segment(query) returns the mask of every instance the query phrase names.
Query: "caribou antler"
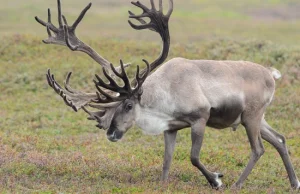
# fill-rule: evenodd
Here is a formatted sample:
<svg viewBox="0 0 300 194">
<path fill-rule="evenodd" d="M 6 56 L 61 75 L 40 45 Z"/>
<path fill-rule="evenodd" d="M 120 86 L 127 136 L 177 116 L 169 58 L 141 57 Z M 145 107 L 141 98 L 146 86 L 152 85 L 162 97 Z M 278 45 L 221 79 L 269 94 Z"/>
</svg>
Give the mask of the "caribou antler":
<svg viewBox="0 0 300 194">
<path fill-rule="evenodd" d="M 162 0 L 159 1 L 159 10 L 156 9 L 153 0 L 150 0 L 151 4 L 151 8 L 147 8 L 147 7 L 138 1 L 136 2 L 130 2 L 134 5 L 142 9 L 143 13 L 139 15 L 136 15 L 130 11 L 128 11 L 129 13 L 129 18 L 131 18 L 135 19 L 141 23 L 141 25 L 139 25 L 133 24 L 129 19 L 128 21 L 131 27 L 137 30 L 139 30 L 148 29 L 156 32 L 159 33 L 162 39 L 163 43 L 163 48 L 161 53 L 159 57 L 154 61 L 150 64 L 150 72 L 154 70 L 157 67 L 164 62 L 168 55 L 170 44 L 170 38 L 169 31 L 168 22 L 173 10 L 173 0 L 169 0 L 169 9 L 166 15 L 163 14 L 163 11 Z M 150 18 L 150 22 L 148 24 L 143 18 L 146 17 Z M 148 69 L 143 69 L 141 73 L 142 74 L 144 74 L 147 70 Z"/>
<path fill-rule="evenodd" d="M 48 35 L 47 39 L 43 40 L 44 43 L 49 44 L 54 44 L 61 45 L 69 47 L 72 51 L 79 51 L 83 52 L 87 54 L 108 71 L 111 76 L 115 75 L 111 73 L 110 66 L 110 62 L 101 56 L 94 50 L 88 45 L 83 42 L 76 36 L 75 31 L 77 27 L 81 21 L 84 17 L 86 13 L 91 7 L 92 3 L 90 3 L 85 7 L 76 20 L 72 25 L 68 25 L 68 23 L 64 15 L 62 15 L 61 8 L 61 4 L 60 0 L 57 0 L 58 14 L 58 20 L 59 26 L 57 27 L 52 24 L 51 17 L 51 12 L 49 8 L 48 11 L 48 20 L 49 21 L 45 22 L 36 16 L 35 18 L 37 22 L 46 27 Z M 124 65 L 128 66 L 129 64 Z M 119 70 L 119 67 L 116 69 Z M 54 35 L 51 34 L 54 33 Z"/>
<path fill-rule="evenodd" d="M 87 108 L 83 107 L 81 108 L 89 115 L 88 120 L 93 120 L 97 121 L 98 124 L 96 126 L 101 129 L 105 129 L 104 130 L 108 129 L 111 123 L 111 119 L 112 120 L 116 109 L 121 102 L 116 102 L 112 103 L 108 103 L 111 105 L 107 106 L 101 106 L 90 104 L 90 107 L 95 108 L 100 110 L 98 111 L 93 112 L 88 110 Z"/>
<path fill-rule="evenodd" d="M 52 75 L 49 68 L 46 75 L 49 86 L 53 88 L 56 93 L 60 95 L 63 99 L 66 105 L 72 107 L 75 112 L 76 110 L 76 112 L 81 108 L 85 106 L 91 102 L 99 100 L 98 99 L 98 95 L 95 93 L 87 93 L 75 90 L 69 86 L 69 82 L 72 72 L 69 72 L 64 83 L 64 88 L 56 81 L 53 74 Z"/>
<path fill-rule="evenodd" d="M 83 106 L 82 108 L 85 112 L 89 114 L 88 120 L 95 120 L 98 122 L 97 127 L 102 129 L 106 129 L 110 127 L 111 121 L 112 120 L 117 107 L 122 103 L 122 101 L 129 98 L 137 93 L 141 94 L 140 90 L 143 83 L 149 74 L 150 70 L 149 64 L 144 58 L 143 60 L 147 67 L 145 72 L 141 78 L 140 75 L 139 66 L 137 66 L 136 76 L 135 79 L 137 83 L 136 87 L 132 88 L 124 67 L 122 60 L 120 60 L 121 73 L 117 72 L 113 65 L 111 63 L 111 68 L 115 75 L 122 79 L 124 86 L 120 87 L 112 77 L 108 75 L 105 69 L 103 67 L 103 73 L 109 82 L 110 83 L 105 83 L 102 78 L 101 78 L 96 74 L 95 76 L 97 80 L 93 80 L 98 91 L 97 94 L 97 100 L 93 100 L 91 101 L 98 104 L 89 104 L 89 106 L 100 110 L 95 112 L 90 111 Z M 120 95 L 113 96 L 109 93 L 117 93 Z M 100 96 L 104 96 L 104 98 Z M 103 87 L 104 89 L 100 88 Z"/>
<path fill-rule="evenodd" d="M 124 86 L 119 86 L 111 76 L 109 76 L 104 68 L 103 69 L 103 73 L 109 82 L 110 83 L 105 83 L 102 78 L 101 78 L 96 74 L 95 76 L 97 80 L 94 80 L 94 82 L 98 91 L 97 93 L 98 95 L 98 103 L 108 103 L 120 101 L 130 98 L 133 95 L 137 93 L 140 89 L 147 76 L 149 75 L 150 70 L 150 66 L 148 62 L 144 59 L 143 60 L 147 67 L 145 72 L 140 78 L 140 73 L 139 66 L 137 66 L 136 76 L 135 79 L 137 83 L 136 87 L 132 88 L 124 67 L 122 60 L 120 60 L 121 73 L 117 72 L 113 65 L 111 63 L 111 68 L 114 73 L 117 77 L 121 78 L 124 83 Z M 107 91 L 111 91 L 120 94 L 117 96 L 111 96 Z M 99 95 L 101 94 L 105 97 L 104 99 Z M 107 90 L 105 92 L 102 88 L 106 89 Z"/>
<path fill-rule="evenodd" d="M 120 61 L 120 67 L 116 68 L 108 61 L 101 56 L 89 46 L 84 43 L 76 37 L 75 30 L 91 6 L 91 3 L 86 6 L 72 25 L 68 25 L 66 18 L 62 15 L 61 8 L 61 4 L 60 0 L 57 0 L 58 8 L 58 27 L 54 26 L 51 21 L 51 13 L 49 8 L 48 11 L 48 21 L 45 22 L 37 17 L 35 17 L 36 21 L 47 28 L 48 39 L 42 41 L 47 44 L 55 44 L 67 46 L 69 48 L 73 51 L 81 51 L 86 53 L 103 67 L 103 73 L 109 82 L 107 83 L 97 75 L 94 81 L 96 87 L 98 91 L 95 93 L 87 93 L 75 90 L 70 87 L 69 83 L 71 72 L 67 75 L 64 88 L 54 79 L 54 75 L 48 69 L 47 76 L 48 84 L 64 99 L 65 103 L 76 111 L 81 108 L 90 115 L 89 119 L 96 120 L 100 123 L 96 126 L 106 128 L 110 125 L 111 120 L 116 108 L 120 102 L 131 97 L 137 93 L 141 95 L 141 87 L 147 77 L 151 71 L 164 62 L 168 55 L 170 42 L 168 23 L 170 17 L 173 9 L 173 1 L 169 0 L 170 7 L 166 15 L 163 14 L 162 0 L 160 0 L 159 6 L 159 10 L 156 10 L 153 0 L 150 0 L 151 4 L 151 10 L 139 2 L 132 2 L 132 4 L 142 9 L 143 13 L 140 15 L 136 15 L 129 11 L 130 17 L 139 21 L 142 25 L 136 25 L 129 21 L 128 21 L 132 28 L 139 30 L 145 29 L 149 29 L 160 34 L 163 42 L 163 48 L 159 57 L 149 65 L 148 61 L 142 60 L 146 63 L 146 67 L 141 72 L 138 65 L 135 78 L 130 84 L 130 82 L 124 68 L 129 65 Z M 123 86 L 118 85 L 114 78 L 115 77 L 121 78 L 124 83 Z M 88 105 L 100 110 L 96 112 L 92 112 L 86 109 L 87 104 Z M 150 17 L 150 22 L 146 23 L 143 17 Z"/>
</svg>

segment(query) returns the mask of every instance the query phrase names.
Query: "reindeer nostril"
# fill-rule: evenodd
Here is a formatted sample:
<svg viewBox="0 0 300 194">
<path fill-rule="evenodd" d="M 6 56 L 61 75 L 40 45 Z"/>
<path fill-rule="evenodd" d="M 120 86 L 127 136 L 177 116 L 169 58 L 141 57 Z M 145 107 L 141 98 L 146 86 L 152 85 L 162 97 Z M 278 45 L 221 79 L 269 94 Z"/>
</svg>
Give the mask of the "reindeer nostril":
<svg viewBox="0 0 300 194">
<path fill-rule="evenodd" d="M 119 140 L 116 136 L 116 134 L 114 130 L 112 134 L 108 134 L 107 137 L 108 140 L 112 142 L 115 142 Z"/>
</svg>

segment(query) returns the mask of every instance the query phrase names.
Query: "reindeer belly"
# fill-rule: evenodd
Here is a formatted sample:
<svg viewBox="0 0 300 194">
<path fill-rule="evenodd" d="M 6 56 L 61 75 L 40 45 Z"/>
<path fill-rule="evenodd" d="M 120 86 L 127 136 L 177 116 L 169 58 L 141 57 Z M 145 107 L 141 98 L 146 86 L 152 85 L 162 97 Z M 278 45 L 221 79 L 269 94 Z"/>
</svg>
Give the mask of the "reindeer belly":
<svg viewBox="0 0 300 194">
<path fill-rule="evenodd" d="M 237 101 L 233 101 L 229 103 L 221 104 L 216 107 L 212 107 L 210 111 L 210 115 L 209 119 L 207 123 L 207 126 L 219 129 L 230 127 L 236 128 L 240 123 L 241 121 L 241 115 L 243 111 L 243 106 L 241 102 Z"/>
</svg>

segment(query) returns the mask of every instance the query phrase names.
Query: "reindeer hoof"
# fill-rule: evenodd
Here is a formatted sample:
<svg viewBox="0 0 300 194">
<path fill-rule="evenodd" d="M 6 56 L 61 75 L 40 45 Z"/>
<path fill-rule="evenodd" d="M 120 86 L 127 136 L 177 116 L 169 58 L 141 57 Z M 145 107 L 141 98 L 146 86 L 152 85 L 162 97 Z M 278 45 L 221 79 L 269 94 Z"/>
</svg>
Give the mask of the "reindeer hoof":
<svg viewBox="0 0 300 194">
<path fill-rule="evenodd" d="M 219 173 L 213 173 L 215 177 L 214 177 L 213 181 L 210 182 L 210 183 L 212 187 L 212 188 L 217 189 L 221 188 L 223 184 L 221 179 L 223 176 L 223 174 Z"/>
<path fill-rule="evenodd" d="M 231 190 L 239 190 L 243 187 L 242 186 L 241 184 L 235 184 L 237 183 L 233 184 L 231 187 Z"/>
<path fill-rule="evenodd" d="M 300 190 L 300 181 L 297 181 L 295 184 L 291 184 L 292 189 L 296 190 Z"/>
</svg>

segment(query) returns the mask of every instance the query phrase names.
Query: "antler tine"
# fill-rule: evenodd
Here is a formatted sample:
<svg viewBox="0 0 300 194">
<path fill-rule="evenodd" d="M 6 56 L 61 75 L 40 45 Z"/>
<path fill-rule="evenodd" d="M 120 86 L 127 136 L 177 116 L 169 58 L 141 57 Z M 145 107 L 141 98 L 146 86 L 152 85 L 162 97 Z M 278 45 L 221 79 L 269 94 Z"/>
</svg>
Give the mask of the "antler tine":
<svg viewBox="0 0 300 194">
<path fill-rule="evenodd" d="M 143 83 L 146 79 L 150 72 L 150 66 L 147 60 L 143 59 L 143 61 L 146 65 L 147 66 L 146 69 L 145 73 L 141 75 L 143 76 L 141 77 L 140 78 L 140 73 L 139 66 L 137 66 L 136 77 L 135 79 L 137 83 L 137 85 L 133 92 L 134 93 L 138 91 L 139 91 L 139 90 L 142 86 Z"/>
<path fill-rule="evenodd" d="M 142 76 L 141 80 L 143 80 L 144 81 L 149 74 L 150 72 L 150 67 L 149 62 L 145 59 L 141 60 L 146 64 L 146 71 Z M 138 76 L 140 75 L 138 74 L 137 74 Z"/>
<path fill-rule="evenodd" d="M 59 83 L 56 82 L 54 75 L 50 73 L 50 69 L 48 69 L 47 75 L 48 83 L 51 83 L 49 84 L 58 94 L 62 88 Z"/>
<path fill-rule="evenodd" d="M 52 24 L 51 17 L 51 12 L 48 8 L 48 21 L 46 22 L 40 19 L 36 16 L 35 18 L 37 22 L 46 27 L 48 36 L 48 38 L 42 41 L 47 44 L 54 44 L 61 45 L 69 47 L 73 51 L 79 51 L 83 52 L 87 54 L 103 67 L 104 67 L 111 76 L 114 77 L 114 73 L 111 73 L 110 66 L 110 62 L 101 56 L 94 50 L 89 46 L 76 37 L 75 31 L 77 27 L 82 20 L 89 9 L 91 8 L 92 4 L 90 3 L 83 9 L 74 23 L 70 26 L 67 21 L 66 17 L 62 14 L 61 5 L 61 1 L 57 0 L 58 20 L 59 25 L 57 27 Z M 53 31 L 54 35 L 51 34 Z"/>
<path fill-rule="evenodd" d="M 137 25 L 132 23 L 130 20 L 128 21 L 132 28 L 137 29 L 135 30 L 149 29 L 155 31 L 160 34 L 161 37 L 163 41 L 163 48 L 161 53 L 157 59 L 150 64 L 150 72 L 152 71 L 157 67 L 164 62 L 167 57 L 169 52 L 170 42 L 170 38 L 169 31 L 168 22 L 173 10 L 173 0 L 169 0 L 169 9 L 166 15 L 163 14 L 163 11 L 162 0 L 159 1 L 159 10 L 157 11 L 154 5 L 154 4 L 153 0 L 150 0 L 151 5 L 151 9 L 145 8 L 145 6 L 138 2 L 134 3 L 133 1 L 132 4 L 139 7 L 143 9 L 143 13 L 140 15 L 136 15 L 129 11 L 129 18 L 132 18 L 138 20 L 141 24 L 142 25 Z M 146 24 L 145 20 L 141 19 L 144 17 L 149 17 L 151 22 L 147 23 Z M 143 69 L 141 73 L 142 74 L 144 75 L 147 70 L 148 69 Z M 134 80 L 133 83 L 136 84 L 137 80 Z"/>
<path fill-rule="evenodd" d="M 102 85 L 100 86 L 106 89 L 114 91 L 114 87 L 111 86 L 111 84 L 106 84 L 101 77 L 99 77 L 96 73 L 95 76 L 97 80 L 97 81 L 95 79 L 94 82 L 95 84 L 100 85 Z M 98 81 L 98 84 L 97 82 Z"/>
<path fill-rule="evenodd" d="M 123 92 L 117 91 L 119 87 L 118 85 L 116 88 L 112 89 L 111 90 L 111 91 L 119 93 L 118 95 L 114 96 L 113 96 L 107 92 L 110 92 L 110 90 L 106 91 L 100 88 L 104 86 L 100 84 L 102 83 L 93 80 L 95 84 L 97 91 L 98 89 L 97 96 L 98 96 L 97 100 L 95 100 L 92 102 L 99 103 L 109 103 L 121 101 L 127 98 L 129 95 L 130 94 L 129 91 L 125 91 L 124 87 L 123 89 L 122 87 L 121 90 Z M 104 98 L 100 95 L 102 95 L 106 98 Z"/>
<path fill-rule="evenodd" d="M 153 25 L 149 24 L 138 25 L 134 24 L 129 20 L 128 22 L 132 28 L 136 29 L 137 30 L 149 29 L 153 29 L 154 32 L 155 30 L 156 32 L 155 28 L 153 28 Z M 134 17 L 130 16 L 131 17 L 133 18 Z"/>
<path fill-rule="evenodd" d="M 69 72 L 66 77 L 66 80 L 64 82 L 64 86 L 67 91 L 74 94 L 75 92 L 76 94 L 76 90 L 75 90 L 69 85 L 69 81 L 72 74 L 72 72 Z"/>
<path fill-rule="evenodd" d="M 51 12 L 49 7 L 48 10 L 48 23 L 51 23 Z"/>
<path fill-rule="evenodd" d="M 78 50 L 79 46 L 80 45 L 74 45 L 76 46 L 72 45 L 72 44 L 69 37 L 69 31 L 66 25 L 63 26 L 63 27 L 65 35 L 65 41 L 67 46 L 73 51 L 74 51 Z"/>
<path fill-rule="evenodd" d="M 101 124 L 102 123 L 101 118 L 102 117 L 104 116 L 105 112 L 104 110 L 96 111 L 98 112 L 93 112 L 88 110 L 84 107 L 81 108 L 90 116 L 86 119 L 91 120 L 95 120 L 99 123 L 95 126 L 101 129 L 103 128 Z"/>
<path fill-rule="evenodd" d="M 96 74 L 95 75 L 95 76 L 97 80 L 98 81 L 94 80 L 94 82 L 95 84 L 111 91 L 122 94 L 123 93 L 127 94 L 126 93 L 128 92 L 124 91 L 124 88 L 120 87 L 115 81 L 115 80 L 110 77 L 105 70 L 106 69 L 103 69 L 103 73 L 105 76 L 109 81 L 109 83 L 108 84 L 103 81 L 103 79 Z"/>
<path fill-rule="evenodd" d="M 82 44 L 81 40 L 78 45 L 73 46 L 69 37 L 69 30 L 69 29 L 72 30 L 74 31 L 74 35 L 75 35 L 75 30 L 78 25 L 82 20 L 88 10 L 91 8 L 92 4 L 93 3 L 89 3 L 83 10 L 80 14 L 76 20 L 73 24 L 73 25 L 68 28 L 67 20 L 66 19 L 64 15 L 63 18 L 65 25 L 63 27 L 65 35 L 65 41 L 67 46 L 73 51 L 79 50 L 78 49 L 80 45 L 80 43 Z"/>
<path fill-rule="evenodd" d="M 89 3 L 83 10 L 80 14 L 79 16 L 73 24 L 72 27 L 73 28 L 75 29 L 81 21 L 85 15 L 87 11 L 91 8 L 92 4 L 93 3 Z"/>
<path fill-rule="evenodd" d="M 114 67 L 112 63 L 110 65 L 111 69 L 116 76 L 120 78 L 123 76 L 118 72 L 121 72 L 122 71 L 121 67 L 119 67 L 119 71 L 117 71 L 115 67 Z"/>
<path fill-rule="evenodd" d="M 62 16 L 61 9 L 61 4 L 60 0 L 57 0 L 58 12 L 58 19 L 59 27 L 61 28 L 63 25 L 62 21 L 62 17 L 60 16 Z"/>
<path fill-rule="evenodd" d="M 100 94 L 99 93 L 99 99 L 95 102 L 100 103 L 107 103 L 112 102 L 121 101 L 127 98 L 132 94 L 132 90 L 131 85 L 126 72 L 124 64 L 122 60 L 120 60 L 120 69 L 121 67 L 120 73 L 116 71 L 116 70 L 112 64 L 111 63 L 111 68 L 117 77 L 121 78 L 124 83 L 124 86 L 119 86 L 116 82 L 111 76 L 107 74 L 106 70 L 103 67 L 103 73 L 108 80 L 109 82 L 108 84 L 104 82 L 102 78 L 100 78 L 96 73 L 96 79 L 99 81 L 93 80 L 97 89 Z M 119 95 L 115 97 L 113 96 L 112 96 L 102 89 L 100 88 L 102 87 L 111 91 L 118 93 Z M 105 99 L 101 98 L 100 93 L 101 94 L 105 97 Z"/>
<path fill-rule="evenodd" d="M 65 16 L 63 14 L 62 16 L 64 24 L 68 26 L 68 23 Z"/>
<path fill-rule="evenodd" d="M 53 74 L 50 73 L 50 69 L 49 68 L 46 75 L 49 86 L 53 88 L 56 93 L 60 95 L 63 99 L 66 105 L 72 107 L 74 111 L 78 112 L 77 111 L 77 108 L 73 105 L 72 101 L 67 100 L 65 93 L 64 94 L 63 89 L 60 85 L 55 79 Z"/>
<path fill-rule="evenodd" d="M 156 9 L 155 6 L 155 5 L 153 0 L 150 0 L 151 5 L 151 9 L 155 9 L 154 10 Z"/>
<path fill-rule="evenodd" d="M 48 21 L 47 23 L 40 19 L 36 16 L 35 15 L 35 20 L 42 25 L 46 27 L 49 26 L 50 29 L 54 32 L 58 32 L 58 29 L 52 24 L 51 19 L 51 12 L 49 8 L 48 9 Z"/>
<path fill-rule="evenodd" d="M 169 9 L 166 15 L 169 19 L 173 11 L 173 0 L 169 0 Z"/>
<path fill-rule="evenodd" d="M 145 12 L 149 11 L 149 10 L 146 6 L 139 2 L 140 1 L 134 2 L 133 1 L 130 3 L 140 8 Z"/>
<path fill-rule="evenodd" d="M 162 0 L 159 0 L 159 10 L 162 14 L 163 12 L 163 7 Z"/>
<path fill-rule="evenodd" d="M 119 102 L 125 99 L 127 99 L 123 96 L 122 98 L 119 98 L 119 96 L 115 97 L 110 96 L 108 93 L 103 90 L 98 86 L 96 86 L 96 87 L 98 91 L 97 92 L 96 91 L 97 99 L 93 99 L 92 102 L 95 103 L 103 105 L 104 104 L 108 104 L 116 102 Z M 104 95 L 104 99 L 103 97 Z M 104 93 L 106 94 L 103 94 Z"/>
<path fill-rule="evenodd" d="M 56 81 L 53 74 L 52 75 L 50 70 L 49 68 L 46 74 L 47 81 L 50 87 L 53 88 L 56 93 L 62 97 L 66 105 L 72 107 L 73 110 L 77 112 L 79 109 L 94 101 L 98 99 L 98 97 L 96 93 L 85 93 L 74 89 L 69 86 L 69 83 L 72 72 L 68 73 L 65 81 L 64 82 L 64 88 Z"/>
<path fill-rule="evenodd" d="M 128 21 L 131 26 L 136 29 L 138 29 L 138 30 L 147 28 L 147 26 L 145 20 L 141 19 L 144 17 L 149 17 L 151 21 L 150 20 L 149 26 L 154 26 L 154 30 L 159 33 L 161 34 L 160 29 L 159 31 L 160 26 L 159 23 L 161 23 L 165 25 L 166 28 L 168 25 L 168 21 L 173 11 L 173 0 L 169 0 L 169 9 L 166 15 L 163 14 L 163 11 L 162 0 L 160 0 L 159 7 L 160 7 L 158 11 L 156 9 L 153 0 L 150 0 L 151 4 L 151 9 L 149 9 L 138 1 L 139 2 L 131 2 L 132 4 L 137 6 L 143 9 L 143 13 L 139 15 L 136 15 L 130 11 L 128 11 L 129 13 L 129 18 L 133 18 L 139 21 L 142 25 L 139 26 L 132 23 L 133 22 Z M 161 20 L 166 20 L 164 21 L 159 21 Z"/>
<path fill-rule="evenodd" d="M 123 88 L 125 88 L 126 91 L 128 91 L 128 93 L 131 93 L 131 85 L 126 72 L 125 69 L 124 64 L 122 60 L 120 60 L 121 72 L 122 77 L 121 77 L 124 83 L 125 84 Z"/>
<path fill-rule="evenodd" d="M 101 114 L 103 116 L 105 112 L 105 110 L 101 110 L 96 113 L 100 113 L 100 116 L 99 116 L 95 114 L 92 114 L 97 112 L 92 112 L 88 110 L 84 107 L 82 107 L 83 110 L 91 116 L 87 119 L 92 120 L 100 120 Z"/>
<path fill-rule="evenodd" d="M 120 60 L 121 68 L 121 74 L 116 72 L 118 77 L 122 79 L 124 83 L 124 87 L 121 87 L 111 78 L 106 73 L 104 69 L 103 70 L 104 74 L 108 79 L 109 81 L 113 81 L 108 84 L 107 84 L 97 75 L 95 75 L 98 81 L 94 80 L 96 87 L 99 92 L 97 92 L 98 96 L 98 100 L 93 102 L 98 103 L 111 103 L 121 101 L 138 92 L 142 85 L 145 80 L 149 74 L 150 72 L 150 66 L 148 62 L 144 58 L 143 60 L 147 67 L 145 73 L 143 73 L 141 77 L 140 75 L 140 71 L 139 66 L 137 66 L 136 77 L 136 79 L 135 79 L 137 83 L 136 87 L 132 90 L 131 85 L 127 76 L 122 60 Z M 102 91 L 101 87 L 119 93 L 119 96 L 114 97 L 109 94 L 103 90 Z M 105 97 L 104 99 L 99 95 L 101 94 Z M 100 107 L 104 107 L 103 104 L 100 104 Z M 112 66 L 112 70 L 115 71 L 115 70 Z"/>
<path fill-rule="evenodd" d="M 52 37 L 51 31 L 49 26 L 46 27 L 47 30 L 48 38 Z M 44 39 L 43 42 L 47 44 L 47 42 L 44 42 Z"/>
<path fill-rule="evenodd" d="M 100 107 L 100 110 L 95 112 L 89 111 L 86 107 L 82 107 L 83 110 L 89 115 L 88 119 L 91 120 L 95 120 L 99 123 L 96 126 L 101 129 L 105 129 L 104 130 L 108 129 L 111 123 L 111 121 L 114 115 L 116 109 L 120 103 L 114 103 L 114 105 L 108 108 L 104 108 Z M 94 107 L 92 106 L 91 107 L 99 109 L 97 108 L 99 107 Z"/>
<path fill-rule="evenodd" d="M 112 92 L 116 92 L 122 95 L 126 95 L 127 97 L 128 93 L 128 90 L 126 88 L 122 87 L 120 87 L 112 77 L 108 75 L 108 74 L 104 68 L 103 69 L 103 73 L 105 77 L 106 77 L 109 82 L 109 84 L 105 83 L 102 78 L 100 78 L 96 73 L 95 77 L 96 77 L 98 81 L 97 85 L 109 90 L 114 91 Z M 121 79 L 122 77 L 122 75 L 118 73 L 118 75 L 119 75 Z"/>
<path fill-rule="evenodd" d="M 133 18 L 135 19 L 141 23 L 142 24 L 147 24 L 145 20 L 141 18 Z M 128 11 L 129 15 L 131 16 L 135 16 L 135 14 L 130 11 Z M 136 28 L 132 26 L 138 26 L 136 25 L 131 22 L 128 23 L 134 28 Z M 152 31 L 156 31 L 152 28 L 151 27 L 147 28 Z"/>
<path fill-rule="evenodd" d="M 63 99 L 66 105 L 71 107 L 76 113 L 79 110 L 76 108 L 77 107 L 73 105 L 72 101 L 68 100 L 66 95 L 63 90 L 63 89 L 58 82 L 54 79 L 54 75 L 53 74 L 50 76 L 48 77 L 52 79 L 52 83 L 54 87 L 54 89 Z M 56 84 L 57 86 L 57 87 L 55 86 Z"/>
<path fill-rule="evenodd" d="M 97 75 L 95 75 L 98 81 L 98 83 L 95 79 L 94 82 L 98 91 L 97 93 L 99 98 L 95 101 L 92 102 L 99 103 L 100 103 L 100 108 L 101 107 L 108 107 L 105 105 L 101 104 L 102 103 L 107 104 L 117 102 L 126 99 L 134 94 L 139 91 L 150 72 L 150 66 L 147 60 L 143 59 L 143 61 L 146 65 L 145 72 L 140 74 L 140 69 L 138 65 L 137 64 L 137 68 L 135 78 L 136 85 L 134 89 L 132 89 L 127 75 L 122 60 L 120 60 L 121 73 L 116 72 L 113 66 L 112 67 L 113 72 L 115 72 L 118 77 L 122 79 L 124 83 L 124 87 L 120 87 L 110 76 L 106 74 L 105 69 L 103 69 L 104 75 L 109 79 L 107 80 L 112 81 L 108 84 L 107 84 Z M 111 91 L 113 91 L 119 93 L 119 96 L 114 97 L 109 94 L 102 89 L 100 88 L 102 87 Z M 100 94 L 102 94 L 105 98 L 101 97 Z"/>
<path fill-rule="evenodd" d="M 95 80 L 93 80 L 97 89 L 100 93 L 101 94 L 107 99 L 105 99 L 101 98 L 98 94 L 99 100 L 103 100 L 103 102 L 108 102 L 115 101 L 115 98 L 109 94 L 105 92 L 105 91 L 100 88 Z"/>
<path fill-rule="evenodd" d="M 103 73 L 106 78 L 107 78 L 110 83 L 112 89 L 115 88 L 120 89 L 122 88 L 118 86 L 118 85 L 112 77 L 108 75 L 107 71 L 103 68 Z M 99 77 L 98 75 L 98 79 L 99 81 Z M 119 91 L 114 91 L 117 92 Z M 109 89 L 108 87 L 107 89 Z"/>
</svg>

